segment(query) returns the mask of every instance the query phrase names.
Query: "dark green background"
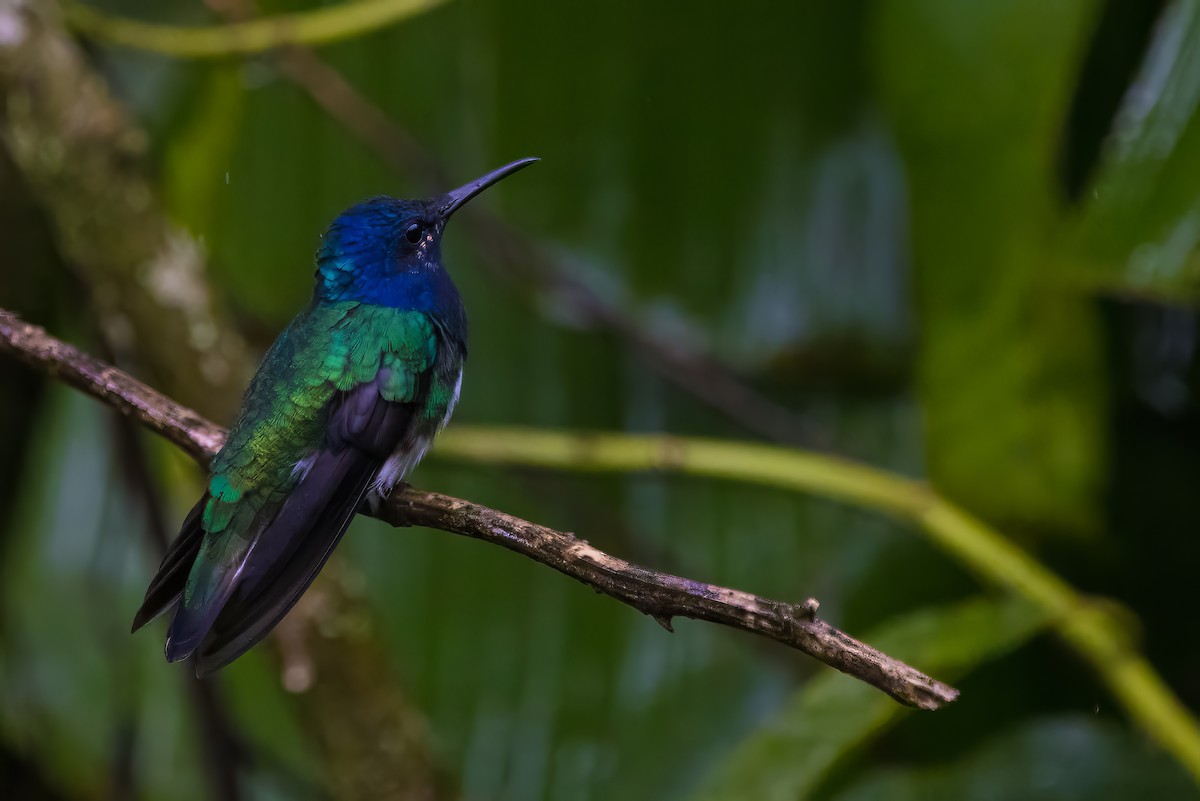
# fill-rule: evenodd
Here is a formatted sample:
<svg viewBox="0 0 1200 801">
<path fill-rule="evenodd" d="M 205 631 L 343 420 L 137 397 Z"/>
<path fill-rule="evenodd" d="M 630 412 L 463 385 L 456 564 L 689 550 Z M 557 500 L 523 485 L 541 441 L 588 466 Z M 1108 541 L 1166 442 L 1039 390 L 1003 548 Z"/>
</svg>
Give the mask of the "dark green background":
<svg viewBox="0 0 1200 801">
<path fill-rule="evenodd" d="M 838 451 L 933 483 L 1034 552 L 1080 588 L 1128 606 L 1133 634 L 1185 704 L 1200 705 L 1200 656 L 1191 591 L 1198 555 L 1197 254 L 1200 231 L 1200 12 L 1197 2 L 1026 0 L 736 4 L 455 0 L 429 14 L 321 51 L 358 88 L 405 127 L 459 182 L 521 155 L 544 159 L 479 200 L 558 255 L 576 276 L 646 326 L 710 352 L 819 429 Z M 706 624 L 678 621 L 676 633 L 535 563 L 446 534 L 357 521 L 342 550 L 344 575 L 368 603 L 367 625 L 450 788 L 468 799 L 766 798 L 909 799 L 1100 799 L 1196 797 L 1187 775 L 1131 724 L 1077 656 L 1040 629 L 1035 615 L 991 594 L 914 532 L 858 510 L 764 489 L 660 476 L 580 477 L 457 465 L 435 452 L 412 481 L 574 532 L 604 549 L 659 568 L 796 602 L 814 594 L 835 625 L 935 662 L 964 689 L 963 700 L 944 712 L 901 715 L 888 700 L 785 649 Z M 214 798 L 182 669 L 161 663 L 161 625 L 130 638 L 125 631 L 157 558 L 145 544 L 144 516 L 118 472 L 107 410 L 17 371 L 0 431 L 16 470 L 0 533 L 0 779 L 32 798 Z M 423 191 L 362 146 L 262 59 L 190 63 L 97 46 L 91 55 L 151 135 L 157 181 L 175 219 L 207 244 L 212 281 L 259 350 L 307 299 L 317 235 L 341 208 L 371 194 Z M 445 254 L 472 317 L 471 354 L 456 422 L 751 436 L 673 386 L 621 338 L 582 324 L 549 293 L 530 292 L 483 270 L 463 228 L 449 228 Z M 331 770 L 295 697 L 281 690 L 275 653 L 262 647 L 215 681 L 244 752 L 236 772 L 245 798 L 324 798 Z M 40 215 L 9 169 L 0 214 L 12 260 L 0 280 L 0 301 L 95 350 Z M 198 479 L 190 466 L 155 443 L 152 463 L 173 526 L 191 503 Z M 198 2 L 111 4 L 127 16 L 183 23 L 212 22 Z"/>
</svg>

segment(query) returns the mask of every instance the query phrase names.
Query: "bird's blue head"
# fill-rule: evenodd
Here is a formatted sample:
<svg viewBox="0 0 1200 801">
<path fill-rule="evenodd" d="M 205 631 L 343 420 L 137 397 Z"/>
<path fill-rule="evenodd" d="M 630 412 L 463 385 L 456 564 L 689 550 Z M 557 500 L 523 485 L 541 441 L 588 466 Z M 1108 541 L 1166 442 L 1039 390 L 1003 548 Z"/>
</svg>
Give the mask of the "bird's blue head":
<svg viewBox="0 0 1200 801">
<path fill-rule="evenodd" d="M 442 196 L 426 200 L 408 200 L 385 197 L 373 198 L 344 211 L 327 230 L 317 256 L 315 300 L 328 302 L 349 300 L 434 313 L 447 310 L 447 304 L 458 304 L 457 292 L 441 264 L 440 244 L 446 223 L 454 212 L 482 190 L 538 160 L 527 158 L 509 164 Z"/>
</svg>

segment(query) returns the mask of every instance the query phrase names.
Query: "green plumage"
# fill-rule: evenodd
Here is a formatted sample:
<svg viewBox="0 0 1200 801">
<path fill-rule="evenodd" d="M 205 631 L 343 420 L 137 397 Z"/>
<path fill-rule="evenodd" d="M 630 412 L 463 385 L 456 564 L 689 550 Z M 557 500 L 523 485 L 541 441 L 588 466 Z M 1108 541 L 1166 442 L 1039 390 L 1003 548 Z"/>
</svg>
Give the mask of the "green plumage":
<svg viewBox="0 0 1200 801">
<path fill-rule="evenodd" d="M 218 580 L 242 559 L 256 529 L 254 521 L 264 510 L 277 506 L 297 485 L 296 465 L 323 444 L 328 408 L 335 393 L 374 381 L 382 368 L 390 371 L 390 379 L 381 385 L 380 395 L 387 401 L 412 403 L 420 381 L 433 365 L 437 343 L 435 326 L 424 313 L 352 302 L 315 304 L 291 323 L 268 352 L 245 397 L 243 407 L 214 463 L 201 523 L 207 534 L 184 590 L 184 605 L 202 605 Z M 445 417 L 452 387 L 431 387 L 419 416 L 436 423 Z"/>
</svg>

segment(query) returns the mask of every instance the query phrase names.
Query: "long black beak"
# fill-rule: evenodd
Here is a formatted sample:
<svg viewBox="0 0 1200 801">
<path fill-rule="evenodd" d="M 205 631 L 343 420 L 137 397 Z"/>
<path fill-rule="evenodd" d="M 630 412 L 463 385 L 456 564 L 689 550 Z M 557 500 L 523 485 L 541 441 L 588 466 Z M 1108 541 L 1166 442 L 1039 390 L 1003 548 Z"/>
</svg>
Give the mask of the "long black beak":
<svg viewBox="0 0 1200 801">
<path fill-rule="evenodd" d="M 541 159 L 535 158 L 525 158 L 513 162 L 490 172 L 483 176 L 443 195 L 437 202 L 438 211 L 442 221 L 446 219 L 467 202 L 485 189 L 531 164 Z"/>
</svg>

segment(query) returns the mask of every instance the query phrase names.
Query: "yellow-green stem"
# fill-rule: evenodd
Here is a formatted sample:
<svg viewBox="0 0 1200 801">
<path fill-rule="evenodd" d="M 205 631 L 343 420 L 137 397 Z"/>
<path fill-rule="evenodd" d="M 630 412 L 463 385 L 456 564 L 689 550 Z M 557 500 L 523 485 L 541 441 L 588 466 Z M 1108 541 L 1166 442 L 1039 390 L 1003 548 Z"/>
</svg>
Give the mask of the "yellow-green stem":
<svg viewBox="0 0 1200 801">
<path fill-rule="evenodd" d="M 657 470 L 778 487 L 873 509 L 916 524 L 933 543 L 985 581 L 1027 599 L 1046 611 L 1060 636 L 1089 663 L 1138 725 L 1172 754 L 1200 781 L 1200 727 L 1143 657 L 1126 640 L 1123 629 L 1103 604 L 1088 600 L 1032 556 L 991 527 L 937 495 L 926 483 L 844 459 L 777 446 L 675 436 L 574 433 L 529 429 L 456 426 L 443 433 L 435 447 L 434 456 L 468 461 L 587 471 L 624 471 Z"/>
<path fill-rule="evenodd" d="M 63 3 L 65 20 L 72 29 L 98 40 L 177 57 L 192 58 L 209 58 L 260 53 L 286 45 L 321 45 L 347 39 L 385 27 L 438 6 L 447 0 L 360 0 L 335 6 L 236 23 L 202 27 L 185 27 L 147 23 L 106 14 L 76 2 Z"/>
</svg>

